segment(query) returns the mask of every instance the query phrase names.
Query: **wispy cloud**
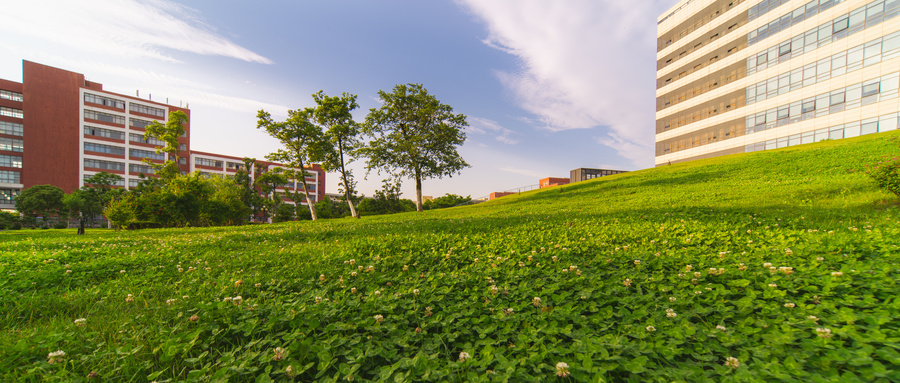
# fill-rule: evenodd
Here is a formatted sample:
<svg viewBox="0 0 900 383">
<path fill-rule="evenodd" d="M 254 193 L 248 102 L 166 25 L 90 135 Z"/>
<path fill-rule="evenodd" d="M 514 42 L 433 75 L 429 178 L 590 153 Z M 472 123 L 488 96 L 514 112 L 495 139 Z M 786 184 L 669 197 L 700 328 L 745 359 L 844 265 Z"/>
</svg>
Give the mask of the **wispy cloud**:
<svg viewBox="0 0 900 383">
<path fill-rule="evenodd" d="M 22 34 L 80 48 L 89 51 L 127 58 L 148 58 L 172 62 L 179 61 L 166 51 L 173 50 L 204 55 L 224 56 L 250 62 L 272 64 L 271 60 L 240 46 L 217 34 L 213 27 L 205 23 L 195 10 L 166 0 L 81 0 L 77 1 L 30 0 L 9 2 L 0 13 L 0 29 L 11 33 Z"/>
<path fill-rule="evenodd" d="M 516 168 L 510 167 L 502 167 L 497 170 L 506 172 L 511 173 L 532 177 L 536 179 L 546 178 L 548 175 L 533 170 Z"/>
<path fill-rule="evenodd" d="M 640 1 L 598 0 L 549 1 L 539 0 L 456 0 L 485 22 L 489 33 L 484 44 L 516 56 L 521 62 L 518 71 L 498 71 L 497 78 L 516 95 L 520 107 L 537 116 L 537 123 L 551 131 L 608 127 L 609 136 L 598 139 L 599 143 L 610 147 L 639 166 L 649 166 L 652 162 L 654 108 L 654 66 L 656 17 L 676 0 L 650 0 Z"/>
<path fill-rule="evenodd" d="M 494 139 L 508 145 L 516 145 L 519 141 L 513 138 L 517 133 L 502 126 L 495 121 L 483 118 L 469 116 L 467 119 L 470 125 L 467 129 L 468 132 L 484 135 L 492 135 Z"/>
</svg>

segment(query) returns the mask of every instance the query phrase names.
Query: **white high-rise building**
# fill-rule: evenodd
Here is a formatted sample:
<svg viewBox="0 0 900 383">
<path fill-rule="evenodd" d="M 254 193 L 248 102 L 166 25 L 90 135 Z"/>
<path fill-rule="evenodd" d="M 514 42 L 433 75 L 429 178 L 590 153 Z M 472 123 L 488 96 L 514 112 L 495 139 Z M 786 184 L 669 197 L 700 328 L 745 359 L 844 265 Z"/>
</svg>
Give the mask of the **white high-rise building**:
<svg viewBox="0 0 900 383">
<path fill-rule="evenodd" d="M 683 0 L 658 18 L 656 146 L 655 165 L 729 154 L 771 149 L 830 139 L 838 139 L 897 129 L 900 109 L 900 17 L 900 0 Z"/>
</svg>

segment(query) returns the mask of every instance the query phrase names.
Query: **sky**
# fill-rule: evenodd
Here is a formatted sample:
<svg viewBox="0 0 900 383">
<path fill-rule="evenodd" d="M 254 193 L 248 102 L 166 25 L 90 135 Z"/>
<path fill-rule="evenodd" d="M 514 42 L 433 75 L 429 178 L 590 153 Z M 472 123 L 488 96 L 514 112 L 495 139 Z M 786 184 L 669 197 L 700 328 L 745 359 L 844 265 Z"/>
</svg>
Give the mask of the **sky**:
<svg viewBox="0 0 900 383">
<path fill-rule="evenodd" d="M 378 90 L 390 91 L 396 84 L 419 83 L 442 102 L 467 117 L 466 142 L 458 150 L 470 166 L 457 175 L 423 181 L 423 195 L 440 196 L 449 193 L 477 198 L 496 192 L 536 185 L 542 177 L 568 177 L 569 171 L 580 167 L 637 170 L 653 166 L 654 133 L 656 17 L 676 4 L 677 0 L 376 0 L 272 0 L 256 1 L 190 0 L 31 0 L 6 3 L 0 15 L 0 78 L 20 82 L 23 59 L 84 74 L 89 81 L 102 83 L 106 90 L 191 108 L 191 150 L 260 158 L 280 148 L 278 142 L 256 127 L 256 112 L 263 108 L 277 120 L 285 119 L 288 110 L 313 106 L 312 94 L 320 90 L 331 96 L 347 92 L 359 96 L 354 118 L 361 123 L 370 109 L 379 107 Z M 364 158 L 349 164 L 358 182 L 359 193 L 371 196 L 387 175 L 366 172 Z M 326 192 L 338 192 L 338 174 L 326 175 Z M 402 190 L 407 199 L 415 196 L 414 181 L 405 179 Z"/>
</svg>

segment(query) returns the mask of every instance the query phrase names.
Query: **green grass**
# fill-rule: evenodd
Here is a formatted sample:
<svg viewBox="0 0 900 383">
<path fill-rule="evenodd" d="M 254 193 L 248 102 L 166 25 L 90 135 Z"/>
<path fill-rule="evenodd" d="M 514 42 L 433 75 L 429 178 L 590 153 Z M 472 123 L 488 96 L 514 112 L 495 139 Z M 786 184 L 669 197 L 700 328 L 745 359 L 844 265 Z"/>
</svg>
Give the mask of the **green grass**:
<svg viewBox="0 0 900 383">
<path fill-rule="evenodd" d="M 0 232 L 0 381 L 499 381 L 798 381 L 900 381 L 900 261 L 900 210 L 896 196 L 877 189 L 864 173 L 864 165 L 900 151 L 887 140 L 889 133 L 678 164 L 506 197 L 474 206 L 400 215 L 259 226 L 119 232 L 92 230 L 80 238 L 71 230 L 29 230 Z M 50 364 L 48 354 L 61 349 L 66 356 Z M 567 377 L 557 377 L 558 362 L 567 363 Z M 726 365 L 729 356 L 737 359 L 737 369 Z M 460 362 L 462 351 L 472 358 Z"/>
</svg>

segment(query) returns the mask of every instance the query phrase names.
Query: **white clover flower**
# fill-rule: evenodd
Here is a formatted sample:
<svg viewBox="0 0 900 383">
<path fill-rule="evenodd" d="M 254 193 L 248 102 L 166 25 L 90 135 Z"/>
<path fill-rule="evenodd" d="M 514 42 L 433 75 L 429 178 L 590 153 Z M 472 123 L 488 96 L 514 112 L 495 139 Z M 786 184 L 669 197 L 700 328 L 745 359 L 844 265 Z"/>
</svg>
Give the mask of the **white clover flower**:
<svg viewBox="0 0 900 383">
<path fill-rule="evenodd" d="M 58 350 L 54 352 L 50 352 L 48 355 L 48 363 L 51 364 L 62 362 L 62 361 L 66 354 L 63 350 Z"/>
<path fill-rule="evenodd" d="M 532 304 L 536 307 L 541 307 L 541 298 L 538 297 L 534 297 L 532 301 Z"/>
<path fill-rule="evenodd" d="M 470 359 L 471 358 L 470 354 L 464 351 L 459 353 L 459 360 L 460 362 L 464 362 Z"/>
<path fill-rule="evenodd" d="M 737 369 L 740 365 L 739 360 L 736 358 L 728 356 L 726 359 L 725 365 L 734 369 Z"/>
<path fill-rule="evenodd" d="M 777 284 L 773 283 L 769 283 L 768 286 L 768 287 L 772 288 L 776 288 L 778 287 Z"/>
<path fill-rule="evenodd" d="M 641 261 L 639 260 L 634 260 L 634 264 L 636 265 L 640 265 L 641 263 Z"/>
<path fill-rule="evenodd" d="M 678 299 L 675 297 L 670 297 L 668 298 L 670 302 L 674 302 Z"/>
<path fill-rule="evenodd" d="M 374 266 L 373 265 L 369 265 L 366 269 L 366 272 L 374 272 L 375 270 Z"/>
<path fill-rule="evenodd" d="M 626 279 L 623 283 L 625 287 L 630 287 L 632 283 L 632 280 L 630 279 Z"/>
<path fill-rule="evenodd" d="M 126 270 L 121 270 L 119 271 L 121 275 L 122 274 L 126 273 Z"/>
<path fill-rule="evenodd" d="M 404 271 L 408 271 L 409 268 L 408 265 L 404 265 L 402 270 Z"/>
<path fill-rule="evenodd" d="M 817 328 L 816 331 L 818 336 L 824 338 L 828 338 L 832 337 L 832 333 L 830 329 L 826 328 Z"/>
<path fill-rule="evenodd" d="M 287 353 L 287 351 L 281 347 L 276 347 L 274 350 L 274 356 L 271 358 L 276 361 L 279 361 L 284 359 Z"/>
<path fill-rule="evenodd" d="M 763 264 L 764 269 L 765 268 L 769 268 L 773 266 L 772 263 L 767 262 Z"/>
<path fill-rule="evenodd" d="M 569 267 L 569 271 L 574 271 L 578 269 L 577 265 L 572 265 Z"/>
<path fill-rule="evenodd" d="M 728 329 L 724 326 L 722 325 L 718 325 L 717 324 L 716 329 L 721 331 L 725 331 Z"/>
<path fill-rule="evenodd" d="M 656 331 L 656 328 L 653 326 L 647 326 L 645 331 L 652 332 Z"/>
<path fill-rule="evenodd" d="M 351 259 L 350 258 L 349 263 L 351 266 L 354 265 L 355 265 L 356 261 L 355 259 Z"/>
<path fill-rule="evenodd" d="M 131 294 L 127 294 L 125 301 L 128 302 L 133 302 L 134 300 L 133 295 Z"/>
<path fill-rule="evenodd" d="M 824 257 L 817 257 L 816 260 L 820 262 L 823 261 L 824 261 Z"/>
<path fill-rule="evenodd" d="M 235 305 L 239 305 L 241 304 L 243 300 L 241 296 L 236 296 L 232 298 L 232 303 Z"/>
<path fill-rule="evenodd" d="M 551 258 L 553 262 L 558 262 L 558 257 L 556 256 L 552 256 Z"/>
<path fill-rule="evenodd" d="M 414 295 L 418 296 L 420 292 L 419 289 L 414 289 L 413 292 Z"/>
<path fill-rule="evenodd" d="M 582 271 L 579 269 L 578 270 L 577 269 L 575 273 L 577 276 L 581 276 L 582 275 Z"/>
<path fill-rule="evenodd" d="M 839 271 L 835 271 L 837 272 L 832 272 L 831 275 L 837 277 L 843 276 L 843 273 Z"/>
<path fill-rule="evenodd" d="M 322 297 L 316 296 L 314 299 L 316 304 L 318 304 L 322 302 Z"/>
<path fill-rule="evenodd" d="M 293 365 L 289 365 L 285 370 L 285 372 L 289 377 L 293 377 L 294 375 L 294 370 L 292 366 Z"/>
<path fill-rule="evenodd" d="M 560 362 L 556 364 L 556 375 L 560 377 L 567 377 L 570 373 L 568 370 L 569 366 L 564 362 Z"/>
<path fill-rule="evenodd" d="M 688 272 L 693 268 L 693 266 L 689 264 L 685 266 L 685 271 Z"/>
<path fill-rule="evenodd" d="M 372 293 L 376 296 L 380 296 L 381 294 L 382 293 L 378 290 L 377 290 Z"/>
<path fill-rule="evenodd" d="M 169 299 L 164 302 L 168 305 L 171 305 L 175 303 L 176 301 L 176 299 Z"/>
<path fill-rule="evenodd" d="M 496 285 L 492 285 L 490 288 L 490 291 L 491 295 L 496 295 L 499 291 L 499 290 Z"/>
<path fill-rule="evenodd" d="M 356 271 L 354 271 L 350 273 L 351 277 L 356 277 L 358 275 Z"/>
<path fill-rule="evenodd" d="M 788 302 L 790 303 L 786 303 L 785 302 L 784 307 L 789 308 L 794 308 L 796 304 Z"/>
<path fill-rule="evenodd" d="M 79 318 L 75 320 L 74 319 L 74 324 L 79 327 L 81 327 L 85 326 L 86 319 L 84 318 Z"/>
<path fill-rule="evenodd" d="M 807 317 L 809 318 L 808 319 L 812 320 L 812 321 L 816 322 L 820 319 L 817 316 L 811 315 Z"/>
<path fill-rule="evenodd" d="M 675 313 L 674 309 L 669 308 L 667 309 L 666 310 L 666 316 L 672 318 L 677 317 L 677 313 Z"/>
<path fill-rule="evenodd" d="M 326 279 L 326 278 L 324 274 L 320 274 L 319 279 L 320 282 L 324 282 Z"/>
<path fill-rule="evenodd" d="M 693 275 L 694 277 L 698 278 L 702 276 L 702 273 L 698 272 L 694 272 Z"/>
<path fill-rule="evenodd" d="M 744 271 L 748 268 L 747 267 L 744 263 L 740 263 L 738 268 L 740 271 Z"/>
<path fill-rule="evenodd" d="M 374 319 L 379 323 L 383 322 L 384 319 L 382 315 L 378 314 L 374 316 Z"/>
</svg>

